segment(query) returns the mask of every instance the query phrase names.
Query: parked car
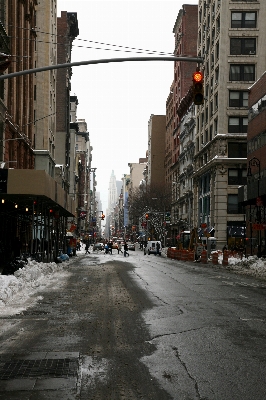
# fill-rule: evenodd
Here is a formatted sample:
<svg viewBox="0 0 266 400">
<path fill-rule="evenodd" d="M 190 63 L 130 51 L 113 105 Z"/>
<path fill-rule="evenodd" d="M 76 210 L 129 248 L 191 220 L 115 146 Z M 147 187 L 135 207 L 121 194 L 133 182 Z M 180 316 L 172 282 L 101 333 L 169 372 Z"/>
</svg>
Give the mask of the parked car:
<svg viewBox="0 0 266 400">
<path fill-rule="evenodd" d="M 162 248 L 161 243 L 160 241 L 149 241 L 147 242 L 147 246 L 144 250 L 144 254 L 149 254 L 147 255 L 153 254 L 157 254 L 157 244 L 158 242 L 160 246 L 159 251 L 159 255 L 161 255 Z"/>
<path fill-rule="evenodd" d="M 103 249 L 104 251 L 104 244 L 102 243 L 96 243 L 94 244 L 93 245 L 93 251 L 98 250 L 102 251 Z"/>
<path fill-rule="evenodd" d="M 135 251 L 135 244 L 130 242 L 127 243 L 128 247 L 128 250 L 132 250 Z"/>
</svg>

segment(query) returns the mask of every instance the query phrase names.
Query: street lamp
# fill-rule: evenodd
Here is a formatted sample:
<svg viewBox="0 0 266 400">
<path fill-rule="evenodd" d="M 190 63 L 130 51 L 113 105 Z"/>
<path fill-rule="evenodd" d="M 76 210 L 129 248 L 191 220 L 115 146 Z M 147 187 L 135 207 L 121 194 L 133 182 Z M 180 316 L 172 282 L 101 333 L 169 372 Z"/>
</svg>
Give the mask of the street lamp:
<svg viewBox="0 0 266 400">
<path fill-rule="evenodd" d="M 261 204 L 260 195 L 260 177 L 261 179 L 260 170 L 260 161 L 258 158 L 254 157 L 253 158 L 249 160 L 248 166 L 247 177 L 252 177 L 252 174 L 251 167 L 256 167 L 258 168 L 257 193 L 256 205 L 257 209 L 257 220 L 259 224 L 261 221 L 261 212 L 260 208 Z M 261 231 L 259 226 L 258 237 L 258 254 L 257 252 L 258 257 L 261 257 Z M 252 242 L 251 245 L 252 247 Z"/>
<path fill-rule="evenodd" d="M 97 168 L 89 168 L 89 172 L 92 173 L 93 177 L 92 184 L 92 197 L 90 194 L 90 201 L 91 205 L 90 212 L 90 221 L 94 222 L 96 222 L 95 214 L 96 210 L 96 206 L 95 191 L 96 182 L 95 177 L 96 172 Z M 95 231 L 93 226 L 92 230 L 93 234 L 93 240 L 95 243 L 95 239 L 94 235 L 96 230 Z M 95 218 L 95 221 L 94 220 Z"/>
</svg>

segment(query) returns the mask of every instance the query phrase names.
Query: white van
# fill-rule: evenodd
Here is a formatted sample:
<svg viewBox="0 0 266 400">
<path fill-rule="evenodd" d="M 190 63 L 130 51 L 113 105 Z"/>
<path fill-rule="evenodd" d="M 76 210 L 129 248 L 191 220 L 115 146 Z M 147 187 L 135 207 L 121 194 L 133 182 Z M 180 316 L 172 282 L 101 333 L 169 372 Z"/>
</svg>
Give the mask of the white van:
<svg viewBox="0 0 266 400">
<path fill-rule="evenodd" d="M 160 247 L 159 248 L 159 254 L 161 257 L 162 245 L 161 247 L 161 242 L 159 241 L 148 241 L 147 244 L 147 246 L 144 251 L 144 254 L 155 254 L 156 256 L 157 252 L 157 248 L 156 244 L 159 243 Z"/>
</svg>

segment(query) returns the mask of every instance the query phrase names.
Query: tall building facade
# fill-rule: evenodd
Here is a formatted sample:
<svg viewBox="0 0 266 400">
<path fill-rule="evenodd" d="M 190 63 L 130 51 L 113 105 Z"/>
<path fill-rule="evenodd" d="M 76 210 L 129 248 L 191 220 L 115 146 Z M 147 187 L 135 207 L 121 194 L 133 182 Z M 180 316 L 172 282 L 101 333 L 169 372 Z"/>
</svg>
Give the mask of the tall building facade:
<svg viewBox="0 0 266 400">
<path fill-rule="evenodd" d="M 4 86 L 6 93 L 6 102 L 7 110 L 5 116 L 5 131 L 2 151 L 3 153 L 3 160 L 6 164 L 6 168 L 15 168 L 34 169 L 34 157 L 33 150 L 35 145 L 34 128 L 34 78 L 33 73 L 25 76 L 6 80 Z M 7 30 L 10 42 L 10 54 L 12 55 L 11 62 L 8 69 L 8 73 L 34 68 L 36 35 L 36 14 L 37 0 L 19 2 L 11 0 L 6 3 L 5 13 L 7 24 Z"/>
<path fill-rule="evenodd" d="M 7 0 L 1 0 L 0 3 L 0 53 L 3 54 L 10 55 L 9 38 L 7 33 L 8 29 L 7 16 Z M 4 158 L 4 150 L 5 146 L 3 141 L 5 132 L 5 116 L 7 108 L 6 107 L 6 99 L 7 101 L 5 88 L 6 86 L 6 82 L 0 80 L 0 140 L 0 162 L 3 162 Z M 3 74 L 6 69 L 10 66 L 10 63 L 4 56 L 0 58 L 0 75 Z"/>
<path fill-rule="evenodd" d="M 5 125 L 1 131 L 1 147 L 2 161 L 0 171 L 1 212 L 2 230 L 0 237 L 0 245 L 5 248 L 3 264 L 7 263 L 15 256 L 23 252 L 31 253 L 40 252 L 43 259 L 51 261 L 58 255 L 58 250 L 67 248 L 65 234 L 67 227 L 67 218 L 75 218 L 75 209 L 73 200 L 68 196 L 68 191 L 54 178 L 56 157 L 56 141 L 55 102 L 57 98 L 55 73 L 51 71 L 38 76 L 39 72 L 13 78 L 8 77 L 0 86 L 4 93 Z M 57 1 L 49 1 L 44 5 L 39 3 L 35 0 L 11 1 L 1 2 L 0 14 L 4 21 L 8 36 L 5 47 L 9 46 L 10 63 L 6 72 L 10 73 L 33 69 L 38 66 L 52 65 L 56 64 L 56 7 Z M 71 15 L 69 21 L 69 33 L 72 39 L 77 32 L 75 21 Z M 66 145 L 65 140 L 59 144 L 59 149 L 63 148 L 64 155 Z M 59 98 L 65 101 L 66 91 L 62 90 Z M 0 71 L 3 72 L 2 66 L 2 57 L 0 57 Z M 1 37 L 5 38 L 1 29 Z M 13 245 L 16 241 L 15 250 Z"/>
<path fill-rule="evenodd" d="M 118 197 L 118 193 L 116 183 L 116 177 L 113 170 L 112 171 L 109 182 L 108 195 L 108 210 L 110 210 L 110 212 L 115 205 Z"/>
<path fill-rule="evenodd" d="M 245 234 L 246 240 L 246 253 L 251 255 L 266 256 L 266 214 L 265 210 L 266 200 L 266 160 L 265 156 L 266 152 L 266 72 L 249 88 L 249 103 L 247 143 L 247 186 L 240 186 L 238 190 L 240 205 L 243 206 L 246 214 L 246 230 Z"/>
<path fill-rule="evenodd" d="M 195 226 L 199 227 L 201 234 L 208 235 L 211 231 L 217 238 L 218 247 L 228 244 L 230 248 L 243 243 L 243 231 L 245 224 L 243 211 L 238 207 L 238 186 L 246 183 L 248 107 L 248 89 L 266 69 L 266 62 L 264 52 L 265 46 L 264 23 L 266 15 L 266 3 L 261 1 L 217 0 L 210 1 L 199 0 L 198 55 L 203 58 L 205 100 L 203 105 L 197 107 L 195 149 L 195 168 L 193 178 Z"/>
<path fill-rule="evenodd" d="M 194 223 L 193 218 L 193 181 L 194 163 L 193 163 L 195 144 L 194 145 L 195 131 L 195 111 L 194 107 L 188 108 L 191 103 L 191 93 L 192 75 L 196 68 L 196 63 L 176 61 L 174 65 L 174 78 L 167 101 L 166 114 L 167 118 L 166 135 L 166 181 L 171 182 L 172 186 L 171 232 L 172 240 L 172 244 L 176 243 L 176 239 L 181 230 L 188 229 L 192 229 Z M 187 5 L 185 4 L 179 12 L 173 30 L 175 41 L 174 55 L 178 56 L 197 56 L 198 9 L 198 5 Z M 171 158 L 171 165 L 169 171 L 169 162 Z M 171 143 L 168 137 L 171 135 Z"/>
<path fill-rule="evenodd" d="M 65 166 L 65 174 L 66 178 L 65 183 L 65 188 L 69 193 L 70 183 L 70 163 L 74 162 L 70 156 L 71 147 L 70 134 L 70 102 L 71 82 L 72 68 L 64 69 L 66 68 L 57 70 L 57 86 L 56 111 L 57 115 L 56 124 L 55 151 L 56 162 Z M 61 16 L 57 18 L 57 63 L 60 64 L 71 62 L 71 55 L 72 43 L 79 33 L 78 24 L 77 13 L 62 11 Z"/>
<path fill-rule="evenodd" d="M 164 185 L 165 179 L 165 171 L 164 167 L 165 163 L 165 139 L 166 119 L 166 115 L 154 115 L 152 114 L 148 122 L 148 174 L 147 183 L 152 186 Z"/>
<path fill-rule="evenodd" d="M 34 129 L 35 147 L 34 151 L 35 157 L 35 168 L 38 170 L 44 170 L 52 177 L 54 177 L 55 171 L 55 144 L 56 122 L 56 82 L 57 70 L 44 71 L 34 75 Z M 36 33 L 37 35 L 35 57 L 35 67 L 39 68 L 43 66 L 53 65 L 57 65 L 57 6 L 56 1 L 52 0 L 38 3 L 38 10 L 36 14 Z"/>
</svg>

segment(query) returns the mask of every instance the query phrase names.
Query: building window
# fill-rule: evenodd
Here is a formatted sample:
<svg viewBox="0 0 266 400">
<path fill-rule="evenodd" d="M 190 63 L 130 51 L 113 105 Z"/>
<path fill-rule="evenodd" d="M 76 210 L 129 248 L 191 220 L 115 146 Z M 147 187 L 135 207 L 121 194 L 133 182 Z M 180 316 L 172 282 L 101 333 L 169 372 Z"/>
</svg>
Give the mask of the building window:
<svg viewBox="0 0 266 400">
<path fill-rule="evenodd" d="M 2 81 L 4 80 L 0 81 L 0 97 L 3 101 L 4 99 L 4 81 Z"/>
<path fill-rule="evenodd" d="M 215 110 L 218 110 L 218 94 L 215 94 Z"/>
<path fill-rule="evenodd" d="M 230 67 L 229 81 L 255 81 L 255 65 L 251 64 L 247 65 L 241 64 L 231 64 Z"/>
<path fill-rule="evenodd" d="M 228 169 L 228 185 L 246 185 L 247 183 L 247 171 L 246 169 L 238 168 L 235 169 Z"/>
<path fill-rule="evenodd" d="M 248 91 L 229 91 L 229 107 L 248 107 Z"/>
<path fill-rule="evenodd" d="M 248 118 L 246 117 L 229 117 L 228 124 L 228 132 L 231 133 L 247 133 L 248 122 Z"/>
<path fill-rule="evenodd" d="M 228 145 L 228 158 L 247 158 L 247 143 L 231 142 L 229 142 Z"/>
<path fill-rule="evenodd" d="M 265 110 L 266 106 L 266 95 L 265 95 L 254 104 L 253 105 L 249 110 L 249 114 L 248 115 L 249 121 L 250 121 L 255 117 L 261 113 L 261 112 Z"/>
<path fill-rule="evenodd" d="M 254 38 L 231 38 L 230 41 L 230 54 L 233 55 L 245 55 L 256 54 L 256 39 Z"/>
<path fill-rule="evenodd" d="M 213 127 L 211 124 L 210 129 L 210 142 L 212 140 L 213 136 Z"/>
<path fill-rule="evenodd" d="M 256 12 L 247 12 L 241 11 L 243 12 L 232 12 L 231 15 L 231 28 L 256 28 Z"/>
<path fill-rule="evenodd" d="M 239 212 L 238 195 L 236 194 L 228 194 L 227 205 L 227 210 L 228 214 L 238 214 Z"/>
<path fill-rule="evenodd" d="M 241 2 L 245 1 L 252 2 L 256 2 L 259 0 L 232 0 L 232 2 Z"/>
</svg>

